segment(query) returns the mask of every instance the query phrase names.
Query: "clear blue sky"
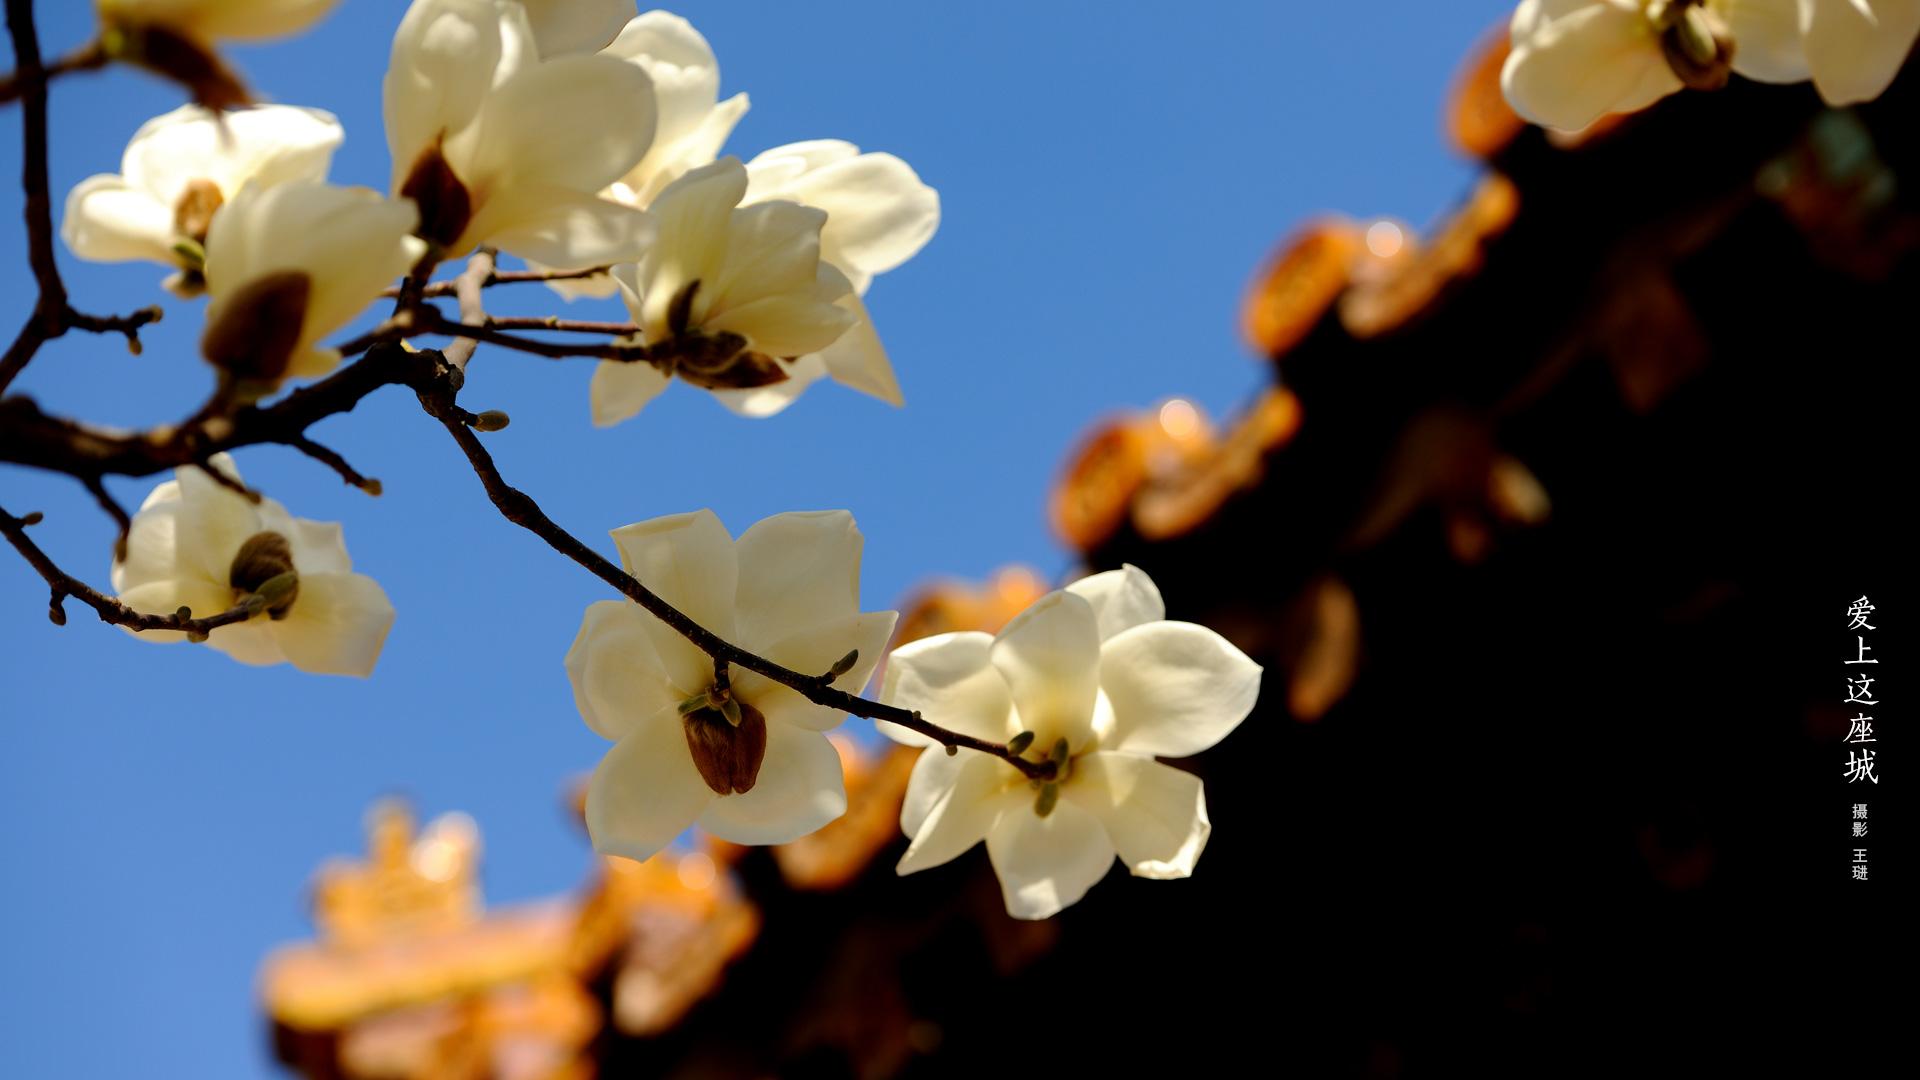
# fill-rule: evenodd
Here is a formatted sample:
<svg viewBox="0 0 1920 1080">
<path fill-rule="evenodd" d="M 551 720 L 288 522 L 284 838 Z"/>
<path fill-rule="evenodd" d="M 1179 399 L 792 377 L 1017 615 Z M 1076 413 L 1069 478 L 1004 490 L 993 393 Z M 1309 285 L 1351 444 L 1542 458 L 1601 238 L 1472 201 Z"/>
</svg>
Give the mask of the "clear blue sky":
<svg viewBox="0 0 1920 1080">
<path fill-rule="evenodd" d="M 513 427 L 488 439 L 510 480 L 532 492 L 559 522 L 610 552 L 606 529 L 710 505 L 734 532 L 779 510 L 849 507 L 866 535 L 866 606 L 887 607 L 930 574 L 978 575 L 1017 560 L 1056 574 L 1069 561 L 1044 523 L 1045 496 L 1069 445 L 1101 414 L 1182 393 L 1223 414 L 1266 377 L 1236 338 L 1237 306 L 1249 275 L 1282 233 L 1324 209 L 1428 222 L 1464 191 L 1471 169 L 1443 143 L 1443 94 L 1468 46 L 1506 14 L 1510 1 L 1212 5 L 871 3 L 707 3 L 681 8 L 717 49 L 725 94 L 748 90 L 754 104 L 728 148 L 742 157 L 790 140 L 834 136 L 901 155 L 942 193 L 941 232 L 916 260 L 879 280 L 869 299 L 908 398 L 903 412 L 824 382 L 771 421 L 736 420 L 705 395 L 676 386 L 633 423 L 602 432 L 587 425 L 588 361 L 557 365 L 483 349 L 464 401 L 511 412 Z M 561 786 L 605 749 L 575 715 L 561 659 L 599 583 L 496 515 L 450 443 L 406 392 L 387 392 L 315 431 L 387 487 L 373 500 L 287 450 L 256 448 L 238 459 L 247 477 L 303 517 L 344 521 L 356 567 L 382 581 L 400 615 L 370 682 L 243 667 L 209 650 L 138 643 L 74 603 L 66 629 L 47 623 L 45 586 L 10 550 L 0 550 L 0 823 L 0 1076 L 249 1078 L 271 1072 L 253 990 L 257 962 L 273 943 L 307 936 L 303 887 L 323 857 L 361 849 L 360 814 L 376 795 L 403 791 L 427 814 L 463 808 L 484 828 L 488 897 L 508 902 L 571 888 L 586 869 L 586 848 L 559 808 Z M 83 265 L 61 251 L 76 305 L 102 313 L 164 301 L 169 314 L 136 359 L 111 340 L 75 335 L 46 350 L 17 385 L 51 411 L 130 428 L 179 418 L 200 401 L 209 375 L 195 353 L 201 310 L 159 294 L 160 267 Z M 267 98 L 335 111 L 348 131 L 333 180 L 380 186 L 388 174 L 378 92 L 399 0 L 351 0 L 306 38 L 234 54 Z M 116 170 L 124 142 L 143 121 L 178 104 L 173 88 L 116 71 L 67 79 L 55 90 L 52 162 L 56 202 L 86 174 Z M 0 506 L 48 513 L 35 535 L 70 571 L 106 584 L 111 526 L 74 484 L 0 466 Z M 19 118 L 0 110 L 0 321 L 11 334 L 33 295 L 18 212 Z M 50 54 L 85 40 L 91 4 L 38 4 Z M 496 313 L 557 312 L 559 300 L 529 287 Z M 620 318 L 617 308 L 574 304 L 571 317 Z M 151 481 L 113 485 L 136 505 Z"/>
</svg>

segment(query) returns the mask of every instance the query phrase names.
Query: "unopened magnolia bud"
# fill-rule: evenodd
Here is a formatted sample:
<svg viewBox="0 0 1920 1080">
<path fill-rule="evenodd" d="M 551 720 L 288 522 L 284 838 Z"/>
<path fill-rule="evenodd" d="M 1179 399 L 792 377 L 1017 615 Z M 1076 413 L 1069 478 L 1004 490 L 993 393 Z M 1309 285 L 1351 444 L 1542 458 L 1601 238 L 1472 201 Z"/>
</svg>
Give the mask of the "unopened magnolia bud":
<svg viewBox="0 0 1920 1080">
<path fill-rule="evenodd" d="M 956 744 L 946 744 L 944 747 L 947 756 L 956 756 L 959 748 Z"/>
<path fill-rule="evenodd" d="M 174 220 L 174 232 L 197 247 L 204 245 L 214 215 L 224 203 L 224 197 L 219 187 L 211 181 L 203 178 L 190 180 L 175 205 Z M 204 263 L 204 250 L 199 261 Z"/>
<path fill-rule="evenodd" d="M 505 429 L 511 422 L 508 414 L 499 410 L 487 410 L 475 415 L 471 425 L 474 429 L 483 432 L 493 432 Z"/>
<path fill-rule="evenodd" d="M 1692 5 L 1680 10 L 1660 36 L 1662 52 L 1671 70 L 1687 87 L 1697 90 L 1718 90 L 1729 82 L 1735 44 L 1725 21 L 1703 6 Z"/>
<path fill-rule="evenodd" d="M 1036 798 L 1034 807 L 1036 815 L 1043 818 L 1049 815 L 1058 803 L 1060 788 L 1059 783 L 1049 782 L 1042 785 Z"/>
<path fill-rule="evenodd" d="M 226 299 L 218 320 L 208 324 L 201 342 L 203 357 L 238 383 L 272 387 L 283 377 L 301 337 L 313 283 L 307 274 L 295 271 L 281 271 L 250 280 Z"/>
<path fill-rule="evenodd" d="M 859 658 L 859 649 L 851 650 L 840 658 L 830 667 L 826 677 L 829 681 L 837 679 L 853 669 Z"/>
<path fill-rule="evenodd" d="M 399 192 L 400 196 L 413 200 L 419 212 L 419 225 L 415 234 L 441 248 L 450 248 L 463 234 L 472 217 L 472 201 L 468 190 L 445 159 L 440 143 L 436 140 L 415 162 Z"/>
<path fill-rule="evenodd" d="M 27 527 L 36 525 L 40 523 L 44 520 L 44 513 L 37 511 L 32 511 L 17 520 L 22 527 Z"/>
<path fill-rule="evenodd" d="M 377 497 L 383 495 L 384 489 L 382 482 L 376 478 L 365 478 L 359 485 L 360 489 L 369 495 Z"/>
<path fill-rule="evenodd" d="M 767 734 L 764 716 L 752 706 L 730 701 L 741 717 L 737 722 L 731 722 L 718 710 L 704 707 L 687 714 L 683 720 L 683 728 L 692 759 L 703 780 L 716 794 L 723 795 L 748 792 L 754 786 L 765 755 Z"/>
<path fill-rule="evenodd" d="M 262 607 L 275 619 L 282 618 L 298 596 L 298 576 L 293 563 L 290 544 L 284 536 L 274 531 L 262 531 L 251 536 L 241 547 L 230 567 L 229 584 L 237 591 L 262 601 Z"/>
<path fill-rule="evenodd" d="M 1010 753 L 1016 756 L 1022 755 L 1031 746 L 1035 739 L 1035 733 L 1031 731 L 1021 731 L 1008 741 L 1007 747 Z"/>
</svg>

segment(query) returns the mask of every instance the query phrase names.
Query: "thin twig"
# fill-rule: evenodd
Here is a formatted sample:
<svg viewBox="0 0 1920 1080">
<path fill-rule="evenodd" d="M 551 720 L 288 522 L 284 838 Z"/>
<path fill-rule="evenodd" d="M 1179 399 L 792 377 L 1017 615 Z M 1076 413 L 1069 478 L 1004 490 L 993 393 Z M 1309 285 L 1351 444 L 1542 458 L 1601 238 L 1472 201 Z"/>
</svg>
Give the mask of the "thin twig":
<svg viewBox="0 0 1920 1080">
<path fill-rule="evenodd" d="M 138 331 L 145 326 L 160 322 L 164 316 L 164 310 L 157 305 L 143 308 L 124 316 L 96 316 L 83 313 L 69 307 L 63 317 L 64 327 L 98 333 L 120 333 L 127 339 L 129 351 L 137 356 L 143 351 Z"/>
<path fill-rule="evenodd" d="M 463 322 L 485 322 L 485 314 L 481 291 L 496 268 L 496 254 L 491 250 L 483 247 L 473 255 L 453 283 Z M 473 338 L 460 338 L 442 351 L 447 363 L 456 370 L 463 372 L 478 344 Z"/>
<path fill-rule="evenodd" d="M 652 353 L 646 345 L 624 345 L 612 343 L 584 343 L 562 344 L 517 337 L 485 326 L 449 321 L 429 306 L 418 310 L 420 332 L 473 340 L 551 359 L 592 358 L 625 362 L 649 361 Z"/>
<path fill-rule="evenodd" d="M 630 322 L 567 320 L 552 316 L 528 317 L 490 317 L 485 319 L 483 325 L 495 330 L 525 330 L 567 332 L 623 337 L 635 335 L 640 332 L 640 327 Z M 471 322 L 477 321 L 463 309 L 462 316 L 464 321 Z"/>
<path fill-rule="evenodd" d="M 106 488 L 101 477 L 82 477 L 82 483 L 100 506 L 115 522 L 117 530 L 114 551 L 116 560 L 124 560 L 126 553 L 126 548 L 132 525 L 131 517 Z"/>
<path fill-rule="evenodd" d="M 242 603 L 224 612 L 203 618 L 179 615 L 157 615 L 138 612 L 116 599 L 102 593 L 60 569 L 27 535 L 26 528 L 39 521 L 37 513 L 17 519 L 0 507 L 0 532 L 44 579 L 50 588 L 49 618 L 57 625 L 64 625 L 67 617 L 62 603 L 69 597 L 78 599 L 94 609 L 102 621 L 139 632 L 174 631 L 201 637 L 220 627 L 245 621 L 258 609 Z"/>
<path fill-rule="evenodd" d="M 360 473 L 340 454 L 303 434 L 296 434 L 281 440 L 284 444 L 327 466 L 337 473 L 344 482 L 369 494 L 377 496 L 383 493 L 383 486 L 379 480 L 367 477 Z"/>
<path fill-rule="evenodd" d="M 6 0 L 6 16 L 16 58 L 15 82 L 22 108 L 23 147 L 21 172 L 29 263 L 39 288 L 34 310 L 0 361 L 0 393 L 6 388 L 46 341 L 64 332 L 68 297 L 55 260 L 48 173 L 47 71 L 43 66 L 31 0 Z"/>
<path fill-rule="evenodd" d="M 101 42 L 96 40 L 60 58 L 45 66 L 43 79 L 47 81 L 66 74 L 103 68 L 110 60 Z M 9 104 L 23 96 L 24 82 L 19 71 L 0 74 L 0 104 Z"/>
<path fill-rule="evenodd" d="M 604 275 L 610 271 L 611 266 L 597 266 L 578 270 L 555 270 L 495 271 L 489 274 L 482 283 L 483 288 L 506 284 L 529 283 L 541 283 L 584 279 Z M 457 295 L 457 280 L 431 282 L 422 289 L 421 298 L 441 298 Z M 382 295 L 388 298 L 398 298 L 401 289 L 395 287 L 384 291 Z"/>
</svg>

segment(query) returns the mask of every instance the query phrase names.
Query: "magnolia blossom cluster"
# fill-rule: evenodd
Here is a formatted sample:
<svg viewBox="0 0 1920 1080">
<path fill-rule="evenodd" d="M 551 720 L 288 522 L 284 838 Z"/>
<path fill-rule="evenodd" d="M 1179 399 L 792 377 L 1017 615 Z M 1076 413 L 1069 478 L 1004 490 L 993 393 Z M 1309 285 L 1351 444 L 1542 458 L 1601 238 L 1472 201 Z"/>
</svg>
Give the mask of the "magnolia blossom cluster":
<svg viewBox="0 0 1920 1080">
<path fill-rule="evenodd" d="M 220 41 L 292 34 L 327 14 L 331 0 L 96 0 L 107 54 L 158 70 L 190 88 L 195 102 L 148 122 L 132 138 L 117 173 L 90 176 L 69 193 L 61 234 L 82 259 L 160 263 L 177 298 L 207 302 L 200 348 L 219 380 L 208 414 L 244 407 L 341 362 L 332 338 L 390 292 L 406 330 L 424 284 L 440 263 L 483 248 L 563 273 L 553 286 L 568 298 L 619 296 L 630 317 L 633 361 L 602 361 L 590 386 L 594 423 L 626 421 L 677 377 L 751 418 L 784 410 L 809 384 L 828 378 L 898 406 L 902 392 L 864 301 L 873 279 L 916 255 L 939 226 L 939 197 L 901 159 L 831 139 L 785 144 L 744 160 L 721 154 L 749 99 L 720 96 L 719 68 L 709 44 L 684 18 L 617 0 L 412 0 L 399 23 L 382 89 L 390 171 L 384 192 L 328 182 L 343 126 L 327 111 L 250 102 L 217 52 Z M 884 700 L 997 752 L 948 750 L 905 728 L 887 734 L 930 747 L 915 767 L 901 822 L 911 840 L 899 872 L 932 868 L 984 840 L 1013 915 L 1041 919 L 1078 900 L 1117 858 L 1136 876 L 1167 879 L 1191 874 L 1210 829 L 1199 779 L 1157 760 L 1206 750 L 1244 720 L 1257 696 L 1260 668 L 1214 632 L 1165 619 L 1159 593 L 1143 572 L 1128 566 L 1045 596 L 998 634 L 949 634 L 896 649 L 886 672 Z M 613 532 L 625 571 L 673 611 L 622 599 L 591 604 L 564 662 L 582 718 L 613 744 L 591 779 L 585 815 L 598 851 L 645 860 L 692 827 L 745 845 L 789 842 L 837 818 L 847 807 L 839 752 L 825 734 L 844 718 L 815 697 L 863 690 L 885 654 L 897 613 L 860 610 L 861 535 L 847 511 L 776 514 L 733 538 L 709 510 L 640 522 Z M 230 457 L 217 453 L 156 488 L 134 517 L 111 574 L 119 599 L 136 612 L 212 620 L 205 643 L 242 663 L 366 677 L 374 669 L 396 613 L 380 585 L 353 570 L 338 525 L 307 521 L 246 490 Z M 729 663 L 695 642 L 704 630 L 759 660 Z M 141 641 L 180 641 L 182 632 L 145 632 Z M 766 662 L 806 676 L 767 677 Z"/>
<path fill-rule="evenodd" d="M 1636 111 L 1685 87 L 1709 89 L 1724 85 L 1731 73 L 1768 84 L 1811 81 L 1828 104 L 1843 105 L 1877 98 L 1900 69 L 1920 32 L 1920 3 L 1915 0 L 1522 0 L 1510 23 L 1511 51 L 1501 74 L 1505 95 L 1516 111 L 1530 122 L 1569 131 L 1582 129 L 1606 114 Z"/>
</svg>

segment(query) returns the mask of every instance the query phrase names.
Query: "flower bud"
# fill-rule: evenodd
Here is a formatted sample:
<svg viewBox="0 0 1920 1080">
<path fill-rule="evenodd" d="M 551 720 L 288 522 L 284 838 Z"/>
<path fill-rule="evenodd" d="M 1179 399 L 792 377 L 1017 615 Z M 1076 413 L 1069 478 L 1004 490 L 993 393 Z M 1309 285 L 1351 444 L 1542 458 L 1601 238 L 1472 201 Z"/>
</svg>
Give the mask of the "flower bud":
<svg viewBox="0 0 1920 1080">
<path fill-rule="evenodd" d="M 182 238 L 190 241 L 199 252 L 196 264 L 204 264 L 204 246 L 213 216 L 224 203 L 224 196 L 217 185 L 203 177 L 190 180 L 174 207 L 174 231 Z M 176 251 L 182 246 L 176 243 Z"/>
<path fill-rule="evenodd" d="M 1020 732 L 1008 741 L 1007 747 L 1009 752 L 1015 756 L 1021 755 L 1033 744 L 1035 737 L 1035 733 L 1029 730 Z"/>
<path fill-rule="evenodd" d="M 767 737 L 766 724 L 763 714 L 751 706 L 728 699 L 741 716 L 737 723 L 732 722 L 719 710 L 708 708 L 695 709 L 684 717 L 683 728 L 692 759 L 703 780 L 718 795 L 746 793 L 754 787 L 765 754 Z"/>
<path fill-rule="evenodd" d="M 1036 815 L 1043 818 L 1048 816 L 1053 810 L 1057 804 L 1060 790 L 1060 784 L 1053 782 L 1047 782 L 1042 785 L 1036 798 L 1034 807 Z"/>
<path fill-rule="evenodd" d="M 858 661 L 860 654 L 858 648 L 851 650 L 840 658 L 832 665 L 827 673 L 828 681 L 838 679 L 852 669 Z"/>
</svg>

